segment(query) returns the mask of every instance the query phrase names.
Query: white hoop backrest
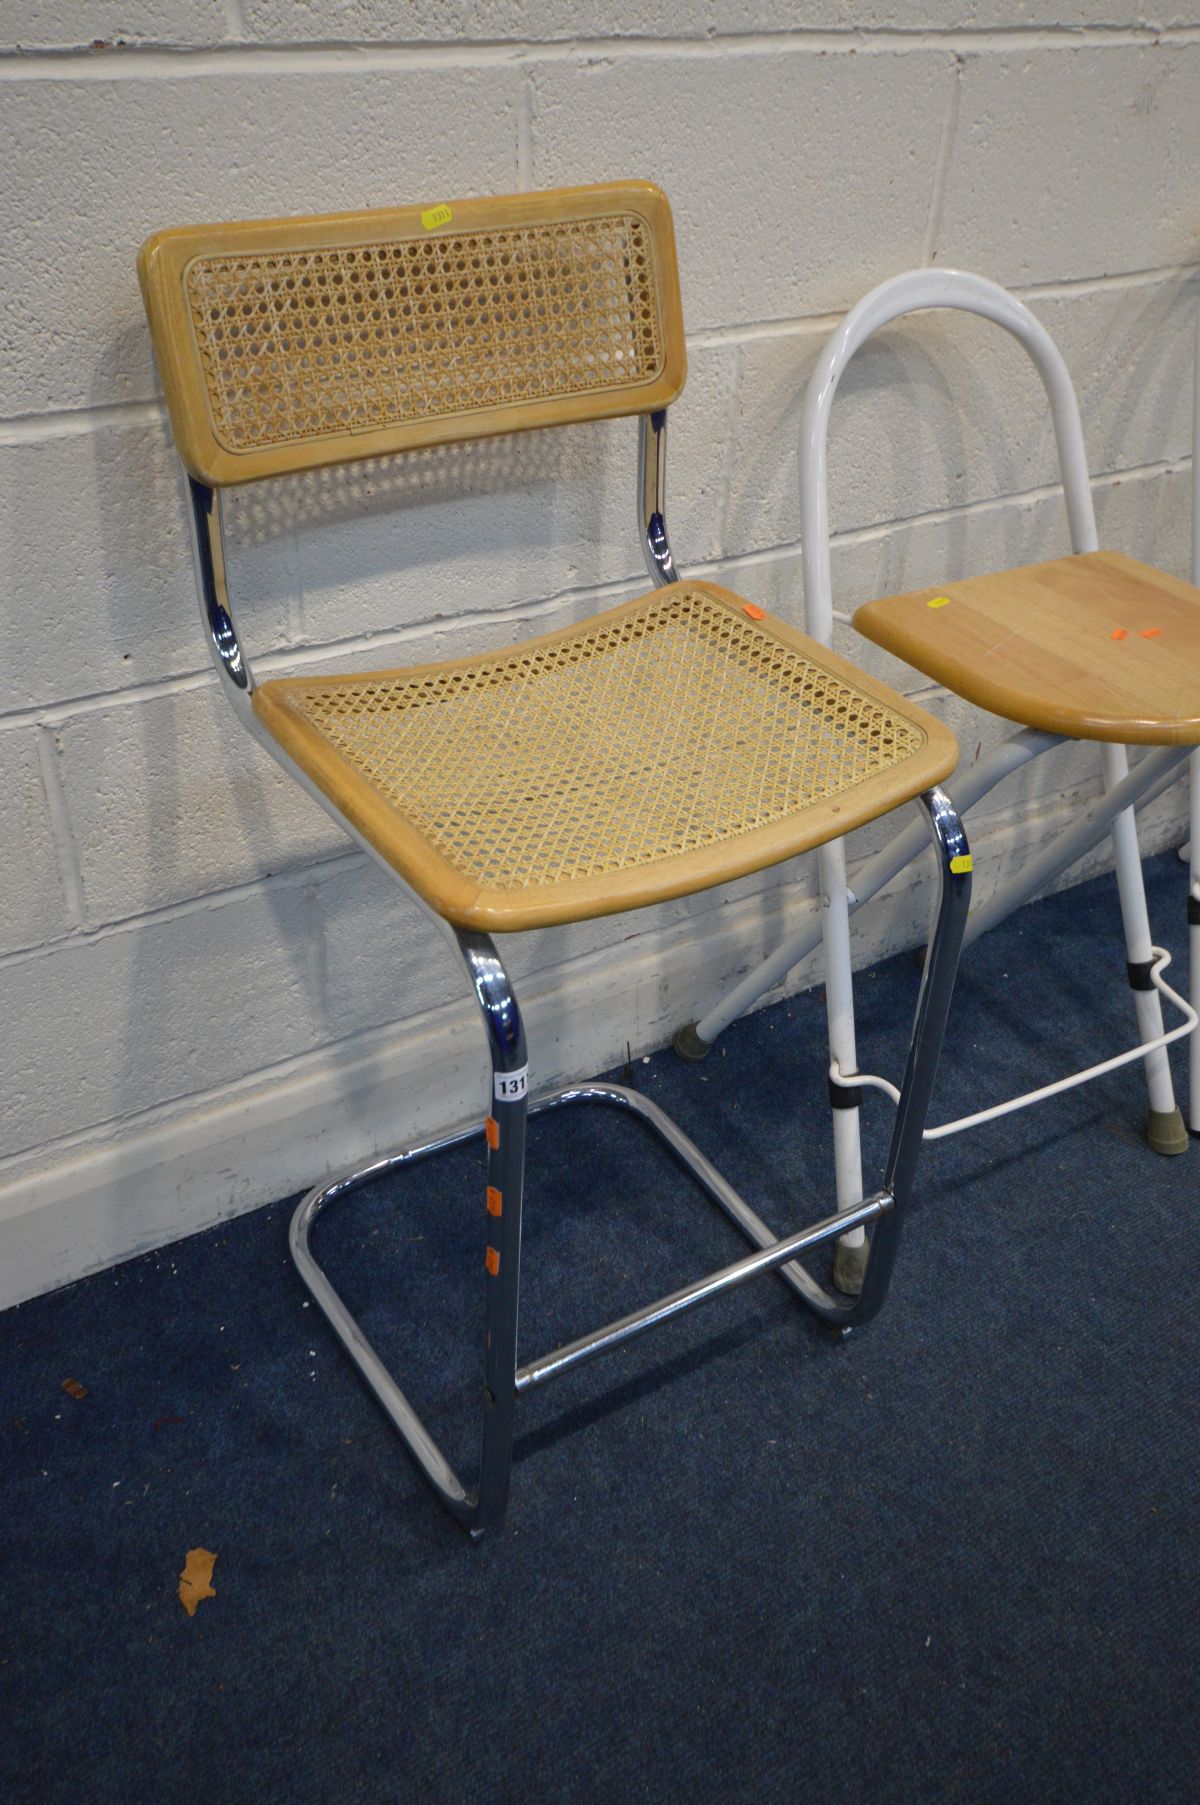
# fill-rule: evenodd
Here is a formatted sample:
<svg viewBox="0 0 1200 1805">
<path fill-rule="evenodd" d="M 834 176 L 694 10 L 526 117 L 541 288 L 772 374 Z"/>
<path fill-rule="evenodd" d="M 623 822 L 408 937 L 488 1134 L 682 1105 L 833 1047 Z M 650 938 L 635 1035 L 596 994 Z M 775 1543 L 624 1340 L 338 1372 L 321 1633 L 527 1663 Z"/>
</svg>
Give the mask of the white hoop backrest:
<svg viewBox="0 0 1200 1805">
<path fill-rule="evenodd" d="M 996 283 L 968 272 L 919 270 L 893 277 L 870 292 L 849 312 L 827 343 L 809 382 L 801 419 L 800 464 L 802 559 L 806 632 L 823 644 L 831 645 L 833 628 L 826 457 L 829 416 L 840 378 L 856 351 L 879 330 L 910 312 L 935 308 L 953 308 L 974 313 L 1003 327 L 1021 343 L 1041 376 L 1050 403 L 1074 553 L 1099 549 L 1078 403 L 1065 362 L 1048 333 L 1028 308 Z"/>
</svg>

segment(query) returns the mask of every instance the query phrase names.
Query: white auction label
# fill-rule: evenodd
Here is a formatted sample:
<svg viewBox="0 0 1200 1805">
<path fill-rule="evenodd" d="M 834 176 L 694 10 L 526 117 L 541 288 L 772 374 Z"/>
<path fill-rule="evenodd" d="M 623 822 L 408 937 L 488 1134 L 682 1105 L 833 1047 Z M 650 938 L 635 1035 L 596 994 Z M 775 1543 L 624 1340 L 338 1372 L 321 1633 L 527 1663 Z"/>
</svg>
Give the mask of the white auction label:
<svg viewBox="0 0 1200 1805">
<path fill-rule="evenodd" d="M 512 1103 L 526 1096 L 528 1087 L 528 1064 L 518 1070 L 507 1073 L 495 1073 L 494 1078 L 494 1095 L 497 1101 Z"/>
</svg>

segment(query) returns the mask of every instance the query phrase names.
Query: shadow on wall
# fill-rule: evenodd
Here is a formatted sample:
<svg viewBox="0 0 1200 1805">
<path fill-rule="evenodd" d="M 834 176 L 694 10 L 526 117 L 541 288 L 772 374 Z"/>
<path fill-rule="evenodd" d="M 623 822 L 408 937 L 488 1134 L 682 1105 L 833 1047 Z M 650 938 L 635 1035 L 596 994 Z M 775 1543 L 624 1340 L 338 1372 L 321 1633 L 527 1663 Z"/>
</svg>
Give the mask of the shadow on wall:
<svg viewBox="0 0 1200 1805">
<path fill-rule="evenodd" d="M 542 429 L 522 434 L 483 438 L 285 475 L 231 492 L 239 501 L 239 543 L 256 544 L 285 532 L 360 521 L 392 510 L 405 503 L 435 505 L 557 482 L 562 468 L 561 432 Z"/>
<path fill-rule="evenodd" d="M 1129 457 L 1127 447 L 1141 445 L 1154 447 L 1153 462 L 1190 453 L 1190 416 L 1196 313 L 1200 303 L 1200 274 L 1187 281 L 1132 287 L 1121 296 L 1106 332 L 1088 347 L 1088 374 L 1082 381 L 1074 368 L 1092 475 L 1123 469 L 1143 460 Z"/>
<path fill-rule="evenodd" d="M 570 589 L 636 576 L 640 568 L 634 517 L 634 426 L 619 420 L 470 441 L 287 476 L 238 492 L 238 545 L 260 544 L 290 531 L 296 535 L 302 643 L 319 644 L 355 635 L 421 625 L 431 618 L 535 604 Z"/>
</svg>

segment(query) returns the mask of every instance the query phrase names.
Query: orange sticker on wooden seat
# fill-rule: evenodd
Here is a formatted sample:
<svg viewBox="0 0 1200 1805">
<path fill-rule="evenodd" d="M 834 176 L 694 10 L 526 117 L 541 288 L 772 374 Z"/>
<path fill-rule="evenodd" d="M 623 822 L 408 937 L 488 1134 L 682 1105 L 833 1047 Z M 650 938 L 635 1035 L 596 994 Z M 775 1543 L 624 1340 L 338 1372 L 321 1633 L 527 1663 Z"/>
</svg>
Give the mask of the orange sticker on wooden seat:
<svg viewBox="0 0 1200 1805">
<path fill-rule="evenodd" d="M 748 603 L 743 603 L 743 612 L 749 617 L 754 620 L 763 620 L 766 616 L 766 611 L 760 607 L 756 605 Z"/>
<path fill-rule="evenodd" d="M 486 1207 L 489 1214 L 495 1217 L 500 1217 L 502 1213 L 502 1194 L 500 1190 L 488 1184 L 486 1188 Z"/>
<path fill-rule="evenodd" d="M 499 1251 L 488 1245 L 485 1256 L 485 1264 L 490 1275 L 498 1276 L 500 1261 Z"/>
<path fill-rule="evenodd" d="M 1161 635 L 1162 629 L 1157 627 L 1141 630 L 1140 636 L 1145 639 L 1149 639 L 1157 637 Z"/>
<path fill-rule="evenodd" d="M 1111 637 L 1114 641 L 1120 641 L 1128 638 L 1128 632 L 1125 628 L 1118 627 L 1112 632 Z"/>
</svg>

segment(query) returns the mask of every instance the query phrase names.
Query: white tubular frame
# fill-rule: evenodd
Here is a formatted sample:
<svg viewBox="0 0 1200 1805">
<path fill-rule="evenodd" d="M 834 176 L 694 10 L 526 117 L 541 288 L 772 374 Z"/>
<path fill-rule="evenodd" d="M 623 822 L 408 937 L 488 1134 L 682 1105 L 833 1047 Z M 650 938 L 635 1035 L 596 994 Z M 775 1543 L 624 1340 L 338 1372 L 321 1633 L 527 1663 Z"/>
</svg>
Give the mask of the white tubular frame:
<svg viewBox="0 0 1200 1805">
<path fill-rule="evenodd" d="M 827 436 L 831 406 L 842 376 L 853 355 L 876 333 L 911 312 L 941 307 L 971 312 L 1002 326 L 1020 342 L 1040 373 L 1050 402 L 1060 461 L 1073 550 L 1076 554 L 1099 549 L 1078 403 L 1063 358 L 1042 325 L 1023 303 L 989 280 L 963 271 L 912 271 L 882 283 L 854 307 L 830 337 L 809 382 L 800 427 L 800 481 L 802 553 L 806 630 L 823 644 L 832 645 L 832 595 L 827 488 Z"/>
<path fill-rule="evenodd" d="M 1099 549 L 1079 408 L 1065 361 L 1047 332 L 1026 306 L 990 280 L 965 272 L 920 270 L 895 277 L 873 290 L 848 313 L 824 347 L 807 388 L 800 429 L 800 488 L 805 629 L 824 645 L 832 645 L 833 622 L 826 442 L 831 409 L 842 375 L 853 356 L 875 333 L 913 311 L 946 307 L 973 313 L 1002 327 L 1021 344 L 1041 376 L 1051 409 L 1074 554 Z M 1187 751 L 1143 761 L 1131 778 L 1126 748 L 1107 744 L 1100 747 L 1106 794 L 1119 790 L 1122 808 L 1095 811 L 1090 839 L 1075 828 L 1062 835 L 1060 860 L 1045 856 L 1050 878 L 1111 831 L 1140 1043 L 1125 1054 L 942 1128 L 944 1134 L 1034 1102 L 1138 1057 L 1144 1060 L 1153 1119 L 1175 1113 L 1166 1043 L 1195 1029 L 1197 1014 L 1179 999 L 1186 1023 L 1170 1035 L 1164 1033 L 1159 994 L 1175 997 L 1162 983 L 1149 929 L 1134 815 L 1135 805 L 1171 782 Z M 903 836 L 866 863 L 851 890 L 846 877 L 844 842 L 822 847 L 819 857 L 822 938 L 824 942 L 838 1207 L 843 1209 L 862 1198 L 860 1139 L 856 1104 L 862 1079 L 857 1069 L 848 915 L 908 863 L 918 848 Z M 693 1057 L 816 945 L 817 932 L 801 928 L 696 1024 L 690 1040 Z M 1026 728 L 955 780 L 957 806 L 964 812 L 1012 770 L 1061 741 Z M 1200 755 L 1193 756 L 1193 895 L 1200 899 Z M 987 906 L 990 922 L 1001 919 L 1030 894 L 1017 873 Z M 1192 928 L 1192 1001 L 1200 1012 L 1200 927 Z M 1200 1120 L 1200 1065 L 1193 1040 L 1192 1120 Z M 1200 452 L 1200 373 L 1198 368 L 1195 419 Z M 848 1253 L 862 1240 L 861 1234 L 844 1238 Z M 1200 483 L 1197 478 L 1197 518 L 1200 522 Z"/>
</svg>

